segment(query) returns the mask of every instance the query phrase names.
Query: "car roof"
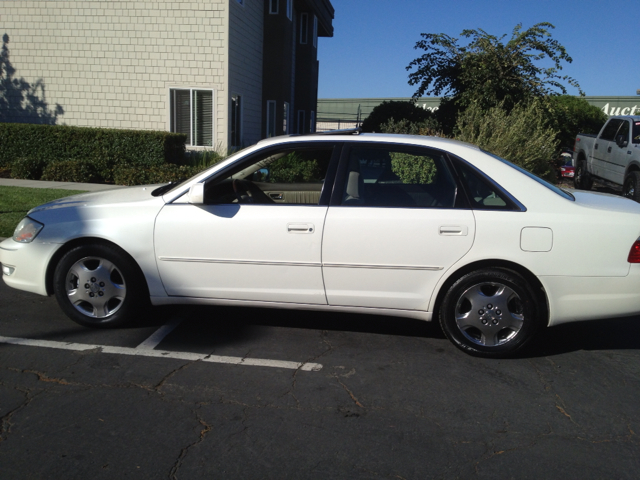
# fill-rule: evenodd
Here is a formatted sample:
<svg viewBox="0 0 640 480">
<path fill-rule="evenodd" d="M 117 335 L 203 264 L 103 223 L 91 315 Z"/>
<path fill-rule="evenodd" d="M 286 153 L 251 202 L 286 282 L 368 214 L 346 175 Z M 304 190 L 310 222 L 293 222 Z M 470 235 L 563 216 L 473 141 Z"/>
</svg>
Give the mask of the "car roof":
<svg viewBox="0 0 640 480">
<path fill-rule="evenodd" d="M 374 142 L 395 143 L 412 144 L 444 149 L 445 150 L 455 147 L 459 147 L 468 148 L 477 151 L 481 150 L 475 145 L 447 138 L 432 136 L 401 134 L 363 133 L 350 133 L 355 131 L 352 130 L 348 131 L 324 132 L 320 134 L 290 135 L 272 137 L 267 139 L 260 140 L 256 145 L 262 146 L 279 145 L 284 143 L 328 141 L 339 142 Z"/>
</svg>

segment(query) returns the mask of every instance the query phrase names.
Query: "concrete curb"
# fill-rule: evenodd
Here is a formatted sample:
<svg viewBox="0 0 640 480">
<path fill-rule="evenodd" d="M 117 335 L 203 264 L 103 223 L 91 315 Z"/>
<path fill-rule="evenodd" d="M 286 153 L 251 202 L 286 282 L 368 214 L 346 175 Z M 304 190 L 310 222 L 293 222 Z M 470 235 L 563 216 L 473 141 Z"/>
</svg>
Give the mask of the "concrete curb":
<svg viewBox="0 0 640 480">
<path fill-rule="evenodd" d="M 98 191 L 121 188 L 125 188 L 123 186 L 108 184 L 78 183 L 72 182 L 57 182 L 34 180 L 10 179 L 0 178 L 0 186 L 11 186 L 29 188 L 38 188 L 61 189 L 87 191 Z"/>
</svg>

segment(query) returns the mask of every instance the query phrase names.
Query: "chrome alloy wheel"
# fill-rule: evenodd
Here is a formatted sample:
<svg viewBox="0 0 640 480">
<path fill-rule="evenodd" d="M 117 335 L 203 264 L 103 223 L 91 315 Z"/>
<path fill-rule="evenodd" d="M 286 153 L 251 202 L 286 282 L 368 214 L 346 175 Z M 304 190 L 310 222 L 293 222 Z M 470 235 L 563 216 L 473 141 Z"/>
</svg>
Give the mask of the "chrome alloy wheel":
<svg viewBox="0 0 640 480">
<path fill-rule="evenodd" d="M 455 321 L 461 333 L 470 341 L 480 346 L 493 347 L 507 343 L 517 335 L 524 323 L 524 311 L 522 301 L 516 292 L 507 286 L 499 283 L 486 282 L 474 285 L 463 292 L 458 299 L 455 308 Z"/>
<path fill-rule="evenodd" d="M 114 314 L 122 307 L 127 291 L 123 275 L 113 263 L 101 257 L 85 257 L 74 263 L 69 269 L 66 275 L 65 288 L 67 297 L 76 310 L 89 317 L 98 318 L 105 318 Z"/>
</svg>

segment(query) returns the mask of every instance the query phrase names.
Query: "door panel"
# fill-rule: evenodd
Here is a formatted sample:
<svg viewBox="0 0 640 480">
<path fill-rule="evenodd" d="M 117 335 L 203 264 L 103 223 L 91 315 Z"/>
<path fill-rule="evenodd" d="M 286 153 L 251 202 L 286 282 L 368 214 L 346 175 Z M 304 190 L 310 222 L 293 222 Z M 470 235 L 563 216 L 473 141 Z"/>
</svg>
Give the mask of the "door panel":
<svg viewBox="0 0 640 480">
<path fill-rule="evenodd" d="M 330 305 L 426 310 L 434 287 L 445 271 L 472 247 L 476 227 L 471 210 L 413 209 L 346 207 L 330 207 L 326 220 L 323 244 L 323 269 L 328 301 Z"/>
<path fill-rule="evenodd" d="M 451 165 L 445 154 L 437 150 L 414 146 L 369 143 L 349 146 L 344 149 L 326 222 L 323 240 L 323 270 L 328 302 L 332 305 L 418 310 L 427 310 L 434 287 L 447 269 L 469 251 L 474 241 L 475 225 L 473 213 L 462 199 Z"/>
<path fill-rule="evenodd" d="M 252 205 L 248 204 L 196 205 L 175 203 L 164 206 L 156 221 L 155 248 L 159 272 L 168 295 L 229 299 L 326 304 L 321 267 L 321 240 L 327 207 L 300 205 Z"/>
<path fill-rule="evenodd" d="M 631 158 L 630 125 L 630 121 L 624 120 L 616 133 L 616 137 L 622 135 L 627 142 L 627 146 L 621 148 L 615 141 L 611 143 L 612 153 L 610 161 L 611 161 L 611 180 L 619 184 L 623 184 L 626 168 Z"/>
<path fill-rule="evenodd" d="M 594 143 L 593 158 L 592 163 L 593 173 L 598 176 L 612 181 L 616 175 L 612 169 L 613 165 L 612 161 L 614 154 L 614 150 L 618 148 L 615 142 L 615 136 L 617 131 L 622 123 L 621 119 L 610 119 L 599 136 Z"/>
</svg>

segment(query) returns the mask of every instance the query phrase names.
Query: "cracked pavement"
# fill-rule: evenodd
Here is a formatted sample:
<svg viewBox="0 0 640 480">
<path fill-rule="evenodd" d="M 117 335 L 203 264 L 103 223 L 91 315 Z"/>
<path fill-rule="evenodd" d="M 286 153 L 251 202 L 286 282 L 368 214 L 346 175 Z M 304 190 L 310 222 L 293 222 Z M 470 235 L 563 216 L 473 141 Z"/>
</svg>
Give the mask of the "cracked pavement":
<svg viewBox="0 0 640 480">
<path fill-rule="evenodd" d="M 0 343 L 0 478 L 154 478 L 163 479 L 236 478 L 385 479 L 524 478 L 637 478 L 640 474 L 640 317 L 562 326 L 546 330 L 518 359 L 486 360 L 468 356 L 451 346 L 435 325 L 397 318 L 257 309 L 197 308 L 157 346 L 161 350 L 321 363 L 319 372 L 110 354 L 94 349 L 79 352 Z M 64 317 L 52 299 L 10 290 L 0 283 L 0 335 L 16 337 L 134 348 L 180 312 L 178 308 L 152 309 L 136 326 L 106 331 L 84 329 Z"/>
</svg>

